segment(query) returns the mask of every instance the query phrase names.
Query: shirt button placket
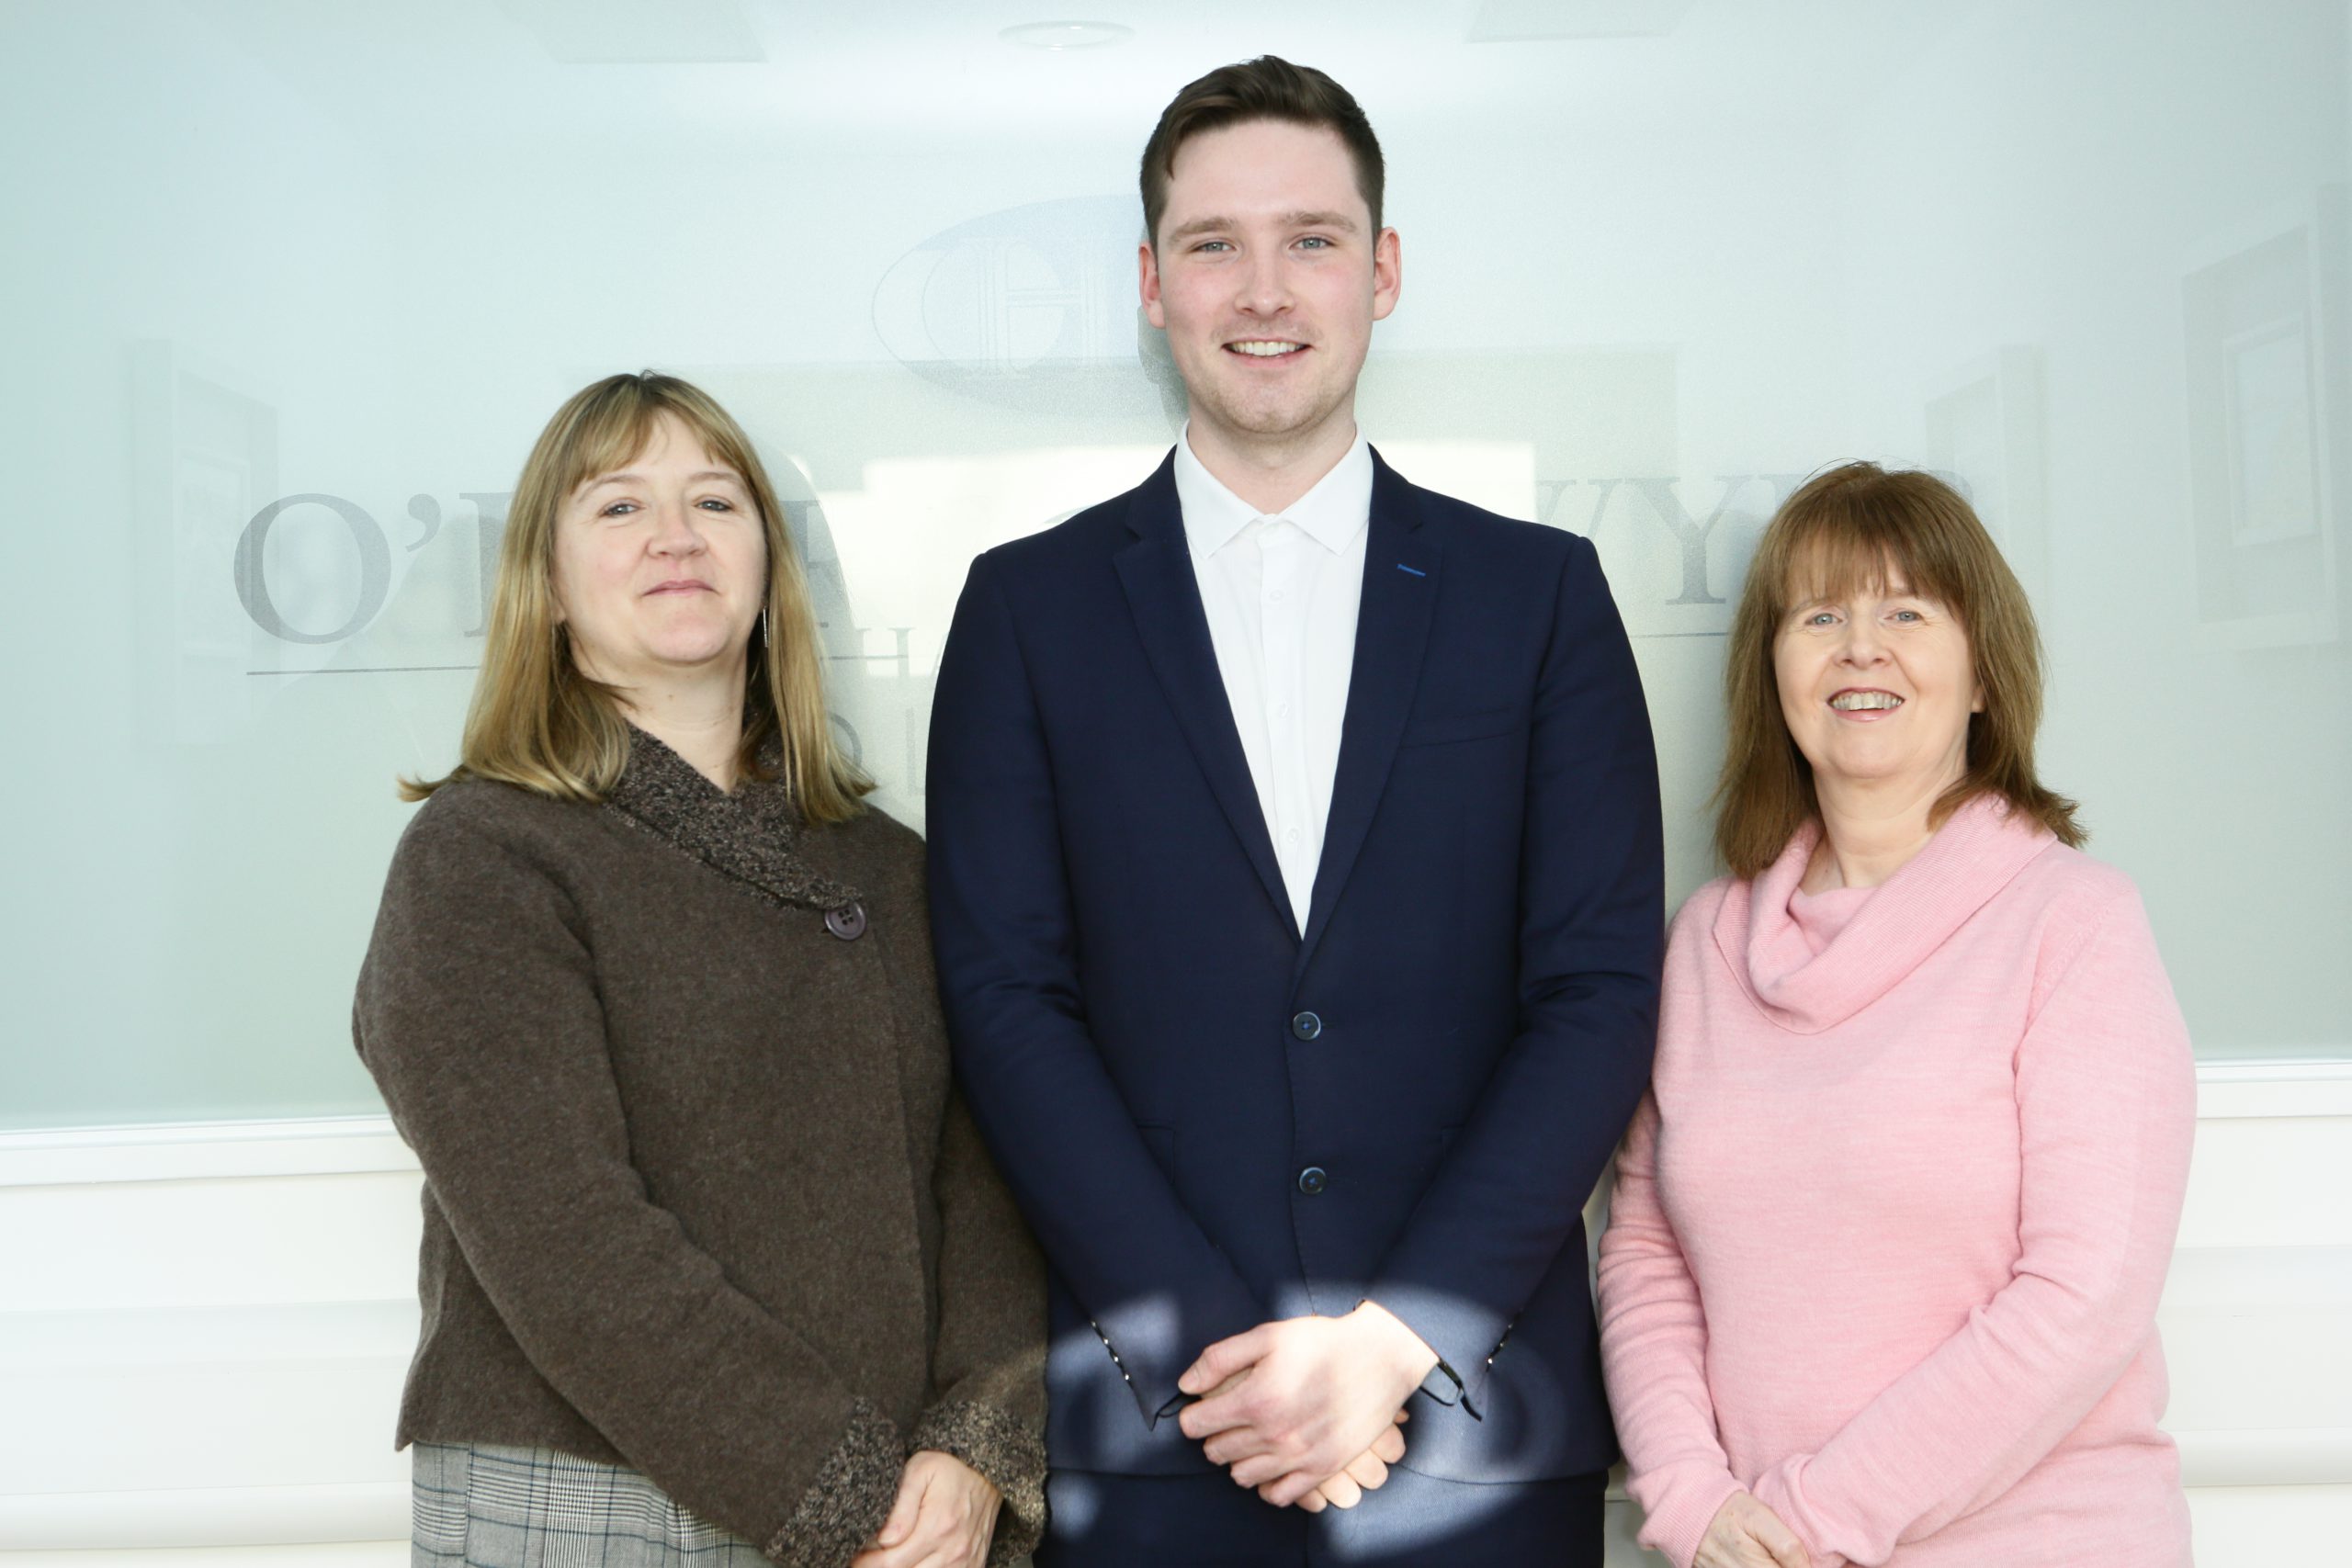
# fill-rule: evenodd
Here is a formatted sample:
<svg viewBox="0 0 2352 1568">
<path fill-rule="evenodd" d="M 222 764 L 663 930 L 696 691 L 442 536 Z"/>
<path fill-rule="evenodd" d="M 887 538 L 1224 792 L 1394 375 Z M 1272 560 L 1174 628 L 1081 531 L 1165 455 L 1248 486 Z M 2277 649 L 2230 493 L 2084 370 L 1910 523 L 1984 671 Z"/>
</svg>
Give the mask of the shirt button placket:
<svg viewBox="0 0 2352 1568">
<path fill-rule="evenodd" d="M 1311 564 L 1305 536 L 1293 524 L 1276 519 L 1266 536 L 1264 637 L 1271 785 L 1278 857 L 1287 881 L 1295 884 L 1313 874 L 1306 860 L 1305 832 L 1307 820 L 1302 737 L 1305 619 L 1304 574 Z"/>
</svg>

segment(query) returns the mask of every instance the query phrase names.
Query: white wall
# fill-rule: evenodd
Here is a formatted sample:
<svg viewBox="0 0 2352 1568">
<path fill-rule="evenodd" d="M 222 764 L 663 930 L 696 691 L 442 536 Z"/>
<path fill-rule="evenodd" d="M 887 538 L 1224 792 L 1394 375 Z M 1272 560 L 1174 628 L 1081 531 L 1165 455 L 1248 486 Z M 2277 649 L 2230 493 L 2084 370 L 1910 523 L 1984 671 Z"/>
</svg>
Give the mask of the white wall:
<svg viewBox="0 0 2352 1568">
<path fill-rule="evenodd" d="M 51 1260 L 0 1280 L 0 1561 L 10 1568 L 187 1568 L 214 1561 L 300 1566 L 405 1562 L 406 1469 L 389 1439 L 416 1320 L 413 1287 L 419 1179 L 405 1151 L 381 1122 L 361 1120 L 156 1132 L 0 1134 L 0 1241 L 10 1257 Z M 2352 1069 L 2206 1067 L 2192 1189 L 2161 1318 L 2175 1389 L 2166 1426 L 2178 1440 L 2204 1568 L 2330 1560 L 2352 1490 L 2352 1213 L 2333 1197 L 2352 1189 Z M 1631 1505 L 1612 1507 L 1612 1562 L 1636 1563 Z"/>
</svg>

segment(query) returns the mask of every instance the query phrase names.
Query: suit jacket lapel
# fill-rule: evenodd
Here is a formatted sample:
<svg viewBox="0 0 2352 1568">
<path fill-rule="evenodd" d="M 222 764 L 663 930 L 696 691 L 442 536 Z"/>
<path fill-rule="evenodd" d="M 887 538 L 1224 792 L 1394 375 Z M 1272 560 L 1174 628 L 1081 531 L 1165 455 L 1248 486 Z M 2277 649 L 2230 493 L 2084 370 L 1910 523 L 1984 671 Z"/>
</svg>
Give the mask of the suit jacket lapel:
<svg viewBox="0 0 2352 1568">
<path fill-rule="evenodd" d="M 1212 643 L 1183 529 L 1174 484 L 1172 456 L 1135 494 L 1127 521 L 1138 538 L 1114 557 L 1148 659 L 1213 793 L 1286 927 L 1295 922 Z"/>
<path fill-rule="evenodd" d="M 1353 664 L 1323 846 L 1299 961 L 1301 968 L 1309 960 L 1341 894 L 1371 825 L 1416 694 L 1439 586 L 1442 543 L 1437 528 L 1426 528 L 1411 486 L 1385 464 L 1375 451 L 1374 489 Z"/>
</svg>

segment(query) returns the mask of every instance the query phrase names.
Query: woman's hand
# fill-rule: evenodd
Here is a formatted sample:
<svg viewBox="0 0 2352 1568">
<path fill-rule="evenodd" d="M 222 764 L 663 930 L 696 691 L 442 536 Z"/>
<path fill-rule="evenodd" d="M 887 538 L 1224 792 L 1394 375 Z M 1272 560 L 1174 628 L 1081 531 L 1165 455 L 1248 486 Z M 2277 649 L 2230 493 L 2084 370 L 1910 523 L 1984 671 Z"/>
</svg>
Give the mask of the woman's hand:
<svg viewBox="0 0 2352 1568">
<path fill-rule="evenodd" d="M 1744 1490 L 1728 1498 L 1709 1524 L 1693 1562 L 1693 1568 L 1809 1568 L 1809 1554 L 1804 1544 L 1772 1509 Z"/>
<path fill-rule="evenodd" d="M 985 1568 L 1001 1497 L 996 1486 L 964 1462 L 944 1452 L 922 1450 L 908 1459 L 894 1507 L 872 1545 L 854 1559 L 851 1568 Z"/>
</svg>

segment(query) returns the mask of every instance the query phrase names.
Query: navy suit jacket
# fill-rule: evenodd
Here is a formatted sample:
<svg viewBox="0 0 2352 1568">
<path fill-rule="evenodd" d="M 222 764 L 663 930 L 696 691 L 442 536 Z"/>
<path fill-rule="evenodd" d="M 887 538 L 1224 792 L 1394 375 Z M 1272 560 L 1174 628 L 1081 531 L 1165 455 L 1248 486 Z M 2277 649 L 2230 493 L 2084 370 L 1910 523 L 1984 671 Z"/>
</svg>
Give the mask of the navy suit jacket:
<svg viewBox="0 0 2352 1568">
<path fill-rule="evenodd" d="M 1115 1472 L 1180 1474 L 1209 1467 L 1172 1418 L 1178 1376 L 1207 1344 L 1277 1317 L 1347 1312 L 1369 1296 L 1412 1326 L 1461 1378 L 1458 1401 L 1415 1397 L 1407 1466 L 1442 1477 L 1492 1482 L 1592 1472 L 1616 1457 L 1600 1374 L 1580 1211 L 1648 1078 L 1663 922 L 1659 807 L 1652 739 L 1632 653 L 1591 546 L 1577 536 L 1498 517 L 1408 483 L 1376 457 L 1358 634 L 1322 859 L 1305 933 L 1297 930 L 1210 641 L 1169 461 L 1138 489 L 976 560 L 955 616 L 937 684 L 927 777 L 932 908 L 940 983 L 964 1092 L 1051 1262 L 1048 1450 L 1056 1465 Z"/>
</svg>

